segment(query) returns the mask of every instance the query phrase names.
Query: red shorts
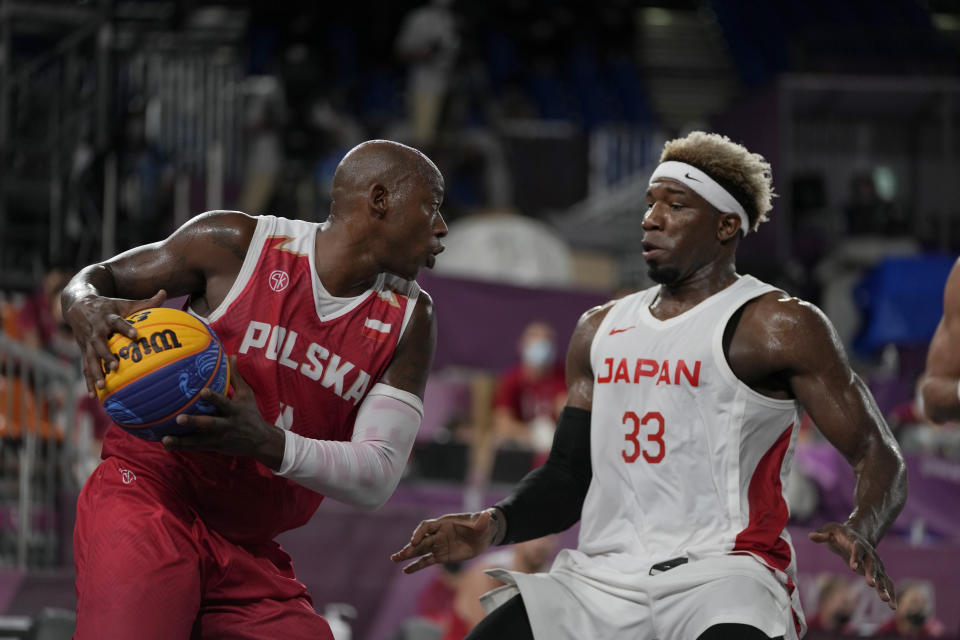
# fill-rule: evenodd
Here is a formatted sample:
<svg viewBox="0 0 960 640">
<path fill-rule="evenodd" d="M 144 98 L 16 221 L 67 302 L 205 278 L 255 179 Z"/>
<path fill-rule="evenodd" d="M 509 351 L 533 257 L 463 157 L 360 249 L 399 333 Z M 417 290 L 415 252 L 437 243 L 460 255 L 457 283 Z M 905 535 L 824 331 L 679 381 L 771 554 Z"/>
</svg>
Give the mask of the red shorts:
<svg viewBox="0 0 960 640">
<path fill-rule="evenodd" d="M 310 639 L 333 639 L 328 623 L 315 612 L 305 586 L 296 579 L 289 556 L 274 541 L 249 547 L 233 544 L 211 529 L 170 489 L 133 464 L 114 457 L 102 462 L 84 486 L 78 501 L 74 543 L 76 570 L 77 613 L 76 640 L 200 638 L 204 637 Z"/>
</svg>

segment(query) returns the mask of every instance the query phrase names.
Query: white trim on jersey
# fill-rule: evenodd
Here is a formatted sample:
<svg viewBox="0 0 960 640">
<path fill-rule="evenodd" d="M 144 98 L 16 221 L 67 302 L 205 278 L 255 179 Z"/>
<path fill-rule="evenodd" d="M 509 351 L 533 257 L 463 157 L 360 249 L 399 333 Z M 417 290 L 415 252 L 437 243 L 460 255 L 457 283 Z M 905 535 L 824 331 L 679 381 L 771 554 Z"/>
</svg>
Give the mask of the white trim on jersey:
<svg viewBox="0 0 960 640">
<path fill-rule="evenodd" d="M 290 236 L 290 250 L 301 255 L 306 254 L 309 263 L 315 310 L 319 321 L 324 322 L 338 318 L 353 310 L 374 294 L 386 291 L 392 291 L 407 298 L 407 305 L 405 309 L 398 339 L 402 338 L 418 300 L 421 289 L 417 283 L 384 273 L 379 274 L 371 288 L 357 296 L 348 298 L 333 296 L 326 289 L 317 274 L 314 249 L 316 236 L 328 223 L 318 224 L 265 215 L 257 217 L 257 223 L 240 270 L 223 301 L 205 317 L 192 309 L 188 310 L 199 318 L 211 324 L 220 319 L 246 288 L 259 262 L 268 239 L 275 236 Z M 380 323 L 380 327 L 365 325 L 370 329 L 388 334 L 392 327 L 386 323 Z M 324 306 L 328 313 L 321 313 Z"/>
<path fill-rule="evenodd" d="M 421 289 L 418 283 L 414 280 L 407 280 L 394 275 L 388 275 L 385 280 L 384 287 L 395 291 L 398 291 L 408 299 L 400 329 L 398 340 L 402 339 L 410 319 L 418 301 Z"/>
<path fill-rule="evenodd" d="M 273 216 L 259 216 L 257 222 L 254 233 L 249 244 L 240 270 L 227 294 L 218 306 L 205 317 L 193 312 L 196 315 L 211 325 L 222 317 L 230 306 L 243 292 L 257 265 L 264 245 L 270 231 L 273 227 L 277 218 Z"/>
<path fill-rule="evenodd" d="M 420 290 L 418 286 L 416 292 L 408 298 L 407 308 L 405 309 L 403 318 L 401 324 L 400 337 L 401 339 L 408 325 L 419 298 Z"/>
<path fill-rule="evenodd" d="M 367 317 L 364 321 L 364 326 L 372 330 L 386 334 L 389 334 L 392 329 L 392 324 L 383 322 Z"/>
<path fill-rule="evenodd" d="M 338 318 L 353 310 L 382 288 L 384 280 L 384 274 L 379 274 L 372 286 L 367 290 L 357 296 L 351 297 L 338 297 L 331 294 L 325 287 L 319 277 L 315 264 L 316 252 L 311 250 L 308 256 L 316 312 L 319 319 L 324 322 Z M 316 225 L 315 234 L 321 233 L 329 227 L 329 222 Z"/>
</svg>

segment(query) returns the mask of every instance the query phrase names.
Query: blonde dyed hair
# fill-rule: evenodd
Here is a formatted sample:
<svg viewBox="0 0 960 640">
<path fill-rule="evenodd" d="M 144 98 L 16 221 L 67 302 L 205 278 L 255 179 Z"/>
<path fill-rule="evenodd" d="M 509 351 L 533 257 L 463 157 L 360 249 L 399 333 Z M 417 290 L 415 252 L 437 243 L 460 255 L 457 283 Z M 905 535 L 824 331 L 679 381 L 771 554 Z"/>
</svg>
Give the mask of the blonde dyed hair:
<svg viewBox="0 0 960 640">
<path fill-rule="evenodd" d="M 752 153 L 743 146 L 720 134 L 693 131 L 685 137 L 667 141 L 659 161 L 677 161 L 689 164 L 705 172 L 728 191 L 745 208 L 752 231 L 756 231 L 760 223 L 768 220 L 766 213 L 772 209 L 772 198 L 776 196 L 773 191 L 770 165 L 760 154 Z"/>
</svg>

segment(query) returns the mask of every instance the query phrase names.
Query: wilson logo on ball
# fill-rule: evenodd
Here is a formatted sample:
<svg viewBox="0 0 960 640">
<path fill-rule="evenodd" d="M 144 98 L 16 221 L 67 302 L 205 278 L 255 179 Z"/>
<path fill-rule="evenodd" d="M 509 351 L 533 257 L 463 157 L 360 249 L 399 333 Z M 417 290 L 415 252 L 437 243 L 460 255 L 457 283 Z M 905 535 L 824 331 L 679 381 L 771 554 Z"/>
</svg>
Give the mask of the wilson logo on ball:
<svg viewBox="0 0 960 640">
<path fill-rule="evenodd" d="M 144 355 L 149 355 L 153 353 L 158 353 L 167 350 L 179 348 L 183 346 L 180 342 L 176 333 L 170 329 L 165 330 L 152 333 L 149 337 L 138 338 L 136 341 L 127 346 L 123 347 L 116 352 L 117 356 L 123 359 L 129 359 L 134 362 L 140 362 Z"/>
<path fill-rule="evenodd" d="M 132 434 L 147 440 L 159 440 L 165 435 L 185 434 L 188 430 L 175 422 L 180 413 L 197 414 L 214 413 L 214 405 L 200 398 L 200 391 L 207 387 L 222 394 L 229 385 L 229 368 L 223 348 L 213 331 L 200 319 L 186 312 L 165 308 L 154 308 L 132 314 L 126 319 L 138 330 L 138 336 L 132 340 L 120 334 L 113 334 L 107 345 L 119 360 L 115 371 L 104 369 L 105 388 L 97 390 L 99 399 L 115 424 Z"/>
</svg>

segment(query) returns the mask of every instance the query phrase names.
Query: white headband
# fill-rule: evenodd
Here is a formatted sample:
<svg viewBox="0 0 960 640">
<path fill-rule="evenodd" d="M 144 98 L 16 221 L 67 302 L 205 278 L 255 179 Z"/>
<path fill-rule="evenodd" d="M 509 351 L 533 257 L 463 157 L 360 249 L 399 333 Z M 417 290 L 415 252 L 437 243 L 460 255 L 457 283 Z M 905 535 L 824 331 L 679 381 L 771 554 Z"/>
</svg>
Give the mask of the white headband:
<svg viewBox="0 0 960 640">
<path fill-rule="evenodd" d="M 699 169 L 686 163 L 675 161 L 665 161 L 657 166 L 650 179 L 651 184 L 658 179 L 665 178 L 676 180 L 690 188 L 721 212 L 734 212 L 738 214 L 741 220 L 741 231 L 745 236 L 749 230 L 749 219 L 743 207 L 731 194 L 708 175 Z"/>
</svg>

